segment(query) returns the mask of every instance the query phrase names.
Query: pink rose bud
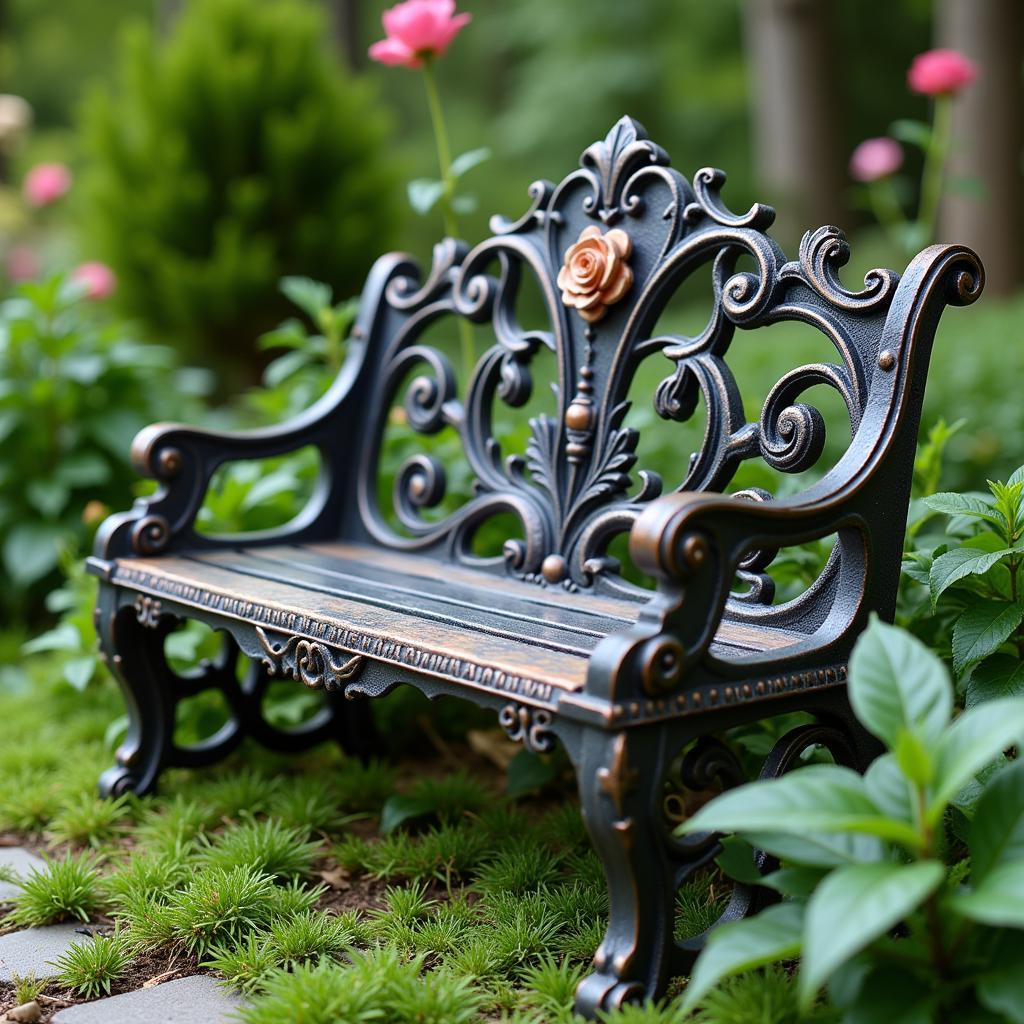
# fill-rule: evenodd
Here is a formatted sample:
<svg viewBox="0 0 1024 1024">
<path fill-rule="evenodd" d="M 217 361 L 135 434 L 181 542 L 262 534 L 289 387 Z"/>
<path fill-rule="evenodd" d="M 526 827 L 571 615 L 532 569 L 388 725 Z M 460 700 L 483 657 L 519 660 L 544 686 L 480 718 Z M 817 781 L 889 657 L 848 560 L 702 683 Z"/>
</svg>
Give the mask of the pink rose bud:
<svg viewBox="0 0 1024 1024">
<path fill-rule="evenodd" d="M 12 247 L 7 256 L 7 272 L 11 281 L 17 283 L 31 280 L 38 276 L 40 268 L 38 256 L 34 249 L 26 245 L 17 245 Z"/>
<path fill-rule="evenodd" d="M 117 288 L 117 279 L 111 268 L 103 263 L 95 261 L 88 261 L 80 265 L 71 273 L 70 278 L 74 283 L 84 286 L 86 297 L 92 300 L 100 300 L 108 298 Z"/>
<path fill-rule="evenodd" d="M 908 84 L 913 91 L 927 95 L 952 95 L 972 82 L 977 76 L 977 67 L 972 61 L 955 50 L 947 49 L 933 49 L 915 57 L 908 72 Z"/>
<path fill-rule="evenodd" d="M 874 181 L 892 174 L 903 164 L 903 152 L 899 143 L 889 137 L 878 137 L 866 140 L 859 144 L 852 153 L 849 166 L 850 175 L 857 181 L 866 182 Z"/>
<path fill-rule="evenodd" d="M 456 0 L 406 0 L 383 12 L 382 17 L 386 38 L 370 45 L 369 57 L 383 64 L 415 69 L 421 67 L 424 57 L 442 57 L 455 36 L 472 19 L 469 13 L 455 14 Z"/>
<path fill-rule="evenodd" d="M 23 185 L 23 191 L 26 201 L 34 207 L 42 207 L 52 204 L 66 194 L 70 190 L 72 180 L 70 170 L 62 163 L 44 163 L 33 167 L 26 176 Z"/>
</svg>

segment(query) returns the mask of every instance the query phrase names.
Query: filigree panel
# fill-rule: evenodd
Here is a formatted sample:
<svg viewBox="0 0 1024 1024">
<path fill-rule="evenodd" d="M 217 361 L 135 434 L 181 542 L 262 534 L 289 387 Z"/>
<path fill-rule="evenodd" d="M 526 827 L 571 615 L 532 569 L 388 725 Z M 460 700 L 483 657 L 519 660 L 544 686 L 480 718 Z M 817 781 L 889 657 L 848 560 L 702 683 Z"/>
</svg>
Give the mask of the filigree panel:
<svg viewBox="0 0 1024 1024">
<path fill-rule="evenodd" d="M 679 490 L 722 490 L 743 460 L 759 458 L 780 472 L 797 473 L 814 465 L 823 453 L 824 420 L 802 396 L 821 383 L 839 392 L 856 433 L 878 359 L 877 344 L 897 279 L 891 271 L 870 271 L 860 292 L 846 290 L 837 276 L 850 251 L 840 230 L 826 226 L 805 235 L 795 261 L 787 261 L 767 230 L 775 217 L 772 208 L 757 203 L 743 214 L 732 213 L 720 198 L 726 175 L 708 167 L 687 182 L 635 121 L 625 118 L 582 155 L 580 168 L 555 185 L 539 180 L 530 187 L 531 207 L 516 221 L 492 218 L 493 235 L 472 249 L 449 238 L 438 245 L 425 280 L 401 272 L 391 279 L 378 312 L 382 388 L 375 399 L 371 443 L 365 447 L 360 483 L 360 514 L 367 531 L 383 545 L 420 550 L 441 549 L 457 559 L 481 563 L 472 552 L 473 535 L 489 518 L 509 512 L 521 522 L 521 534 L 504 544 L 504 569 L 523 578 L 574 590 L 614 576 L 615 562 L 606 555 L 610 540 L 629 529 L 642 505 L 669 487 Z M 757 420 L 749 421 L 726 356 L 737 332 L 782 320 L 806 322 L 833 344 L 837 359 L 793 368 L 764 395 Z M 708 420 L 700 450 L 669 482 L 636 467 L 638 432 L 626 424 L 629 389 L 640 363 L 652 357 L 664 362 L 664 377 L 650 399 L 660 418 L 686 422 L 702 398 Z M 380 507 L 382 442 L 391 409 L 400 400 L 408 427 L 426 436 L 448 427 L 457 432 L 474 480 L 473 494 L 458 509 L 443 517 L 425 514 L 445 500 L 448 475 L 437 457 L 427 450 L 408 459 L 395 474 L 391 510 Z M 558 370 L 553 384 L 555 413 L 532 417 L 524 452 L 504 452 L 494 430 L 495 403 L 522 409 L 534 391 L 531 363 L 542 349 L 553 353 Z M 422 341 L 430 325 L 456 316 L 490 326 L 494 339 L 460 390 L 452 363 L 438 348 Z M 655 326 L 671 297 L 697 269 L 712 266 L 713 305 L 705 329 L 691 336 L 658 333 Z M 523 273 L 536 279 L 547 312 L 548 330 L 524 330 L 517 321 L 516 304 Z M 745 571 L 762 576 L 764 558 L 755 558 Z M 742 256 L 752 261 L 753 270 L 737 270 Z"/>
</svg>

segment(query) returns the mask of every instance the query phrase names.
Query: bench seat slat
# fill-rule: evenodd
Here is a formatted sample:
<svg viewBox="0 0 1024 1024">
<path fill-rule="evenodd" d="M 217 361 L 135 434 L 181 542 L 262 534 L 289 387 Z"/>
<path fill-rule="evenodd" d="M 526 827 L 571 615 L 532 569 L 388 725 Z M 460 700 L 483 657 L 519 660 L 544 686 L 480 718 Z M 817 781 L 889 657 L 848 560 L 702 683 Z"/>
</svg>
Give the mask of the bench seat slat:
<svg viewBox="0 0 1024 1024">
<path fill-rule="evenodd" d="M 583 688 L 589 656 L 602 637 L 629 627 L 640 611 L 640 602 L 543 588 L 481 570 L 458 567 L 418 555 L 404 555 L 371 546 L 346 543 L 296 546 L 241 547 L 154 558 L 118 560 L 114 580 L 131 588 L 218 611 L 230 617 L 246 619 L 279 634 L 295 619 L 294 631 L 315 636 L 330 628 L 334 643 L 355 653 L 381 650 L 395 644 L 459 662 L 476 664 L 564 691 Z M 715 645 L 719 654 L 744 653 L 788 646 L 801 638 L 792 633 L 724 621 Z"/>
</svg>

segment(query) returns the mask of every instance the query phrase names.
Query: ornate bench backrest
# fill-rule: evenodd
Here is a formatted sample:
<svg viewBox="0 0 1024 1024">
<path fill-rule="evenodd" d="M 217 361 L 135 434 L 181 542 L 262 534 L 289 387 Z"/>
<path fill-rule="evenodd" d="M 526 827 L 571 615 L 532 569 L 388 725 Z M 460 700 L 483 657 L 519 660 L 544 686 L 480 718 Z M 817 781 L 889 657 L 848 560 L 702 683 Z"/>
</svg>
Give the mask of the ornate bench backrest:
<svg viewBox="0 0 1024 1024">
<path fill-rule="evenodd" d="M 804 235 L 796 261 L 787 261 L 767 230 L 775 217 L 772 208 L 757 204 L 741 215 L 730 212 L 720 200 L 723 172 L 704 168 L 688 183 L 637 123 L 626 117 L 583 153 L 580 167 L 556 186 L 542 180 L 531 185 L 532 206 L 517 222 L 492 218 L 492 236 L 471 250 L 450 239 L 438 245 L 425 281 L 409 257 L 391 255 L 378 262 L 367 286 L 359 324 L 375 394 L 367 399 L 355 522 L 382 546 L 439 551 L 470 561 L 472 535 L 489 517 L 511 512 L 522 522 L 522 535 L 505 543 L 504 563 L 515 574 L 575 589 L 614 569 L 605 552 L 612 537 L 628 530 L 644 504 L 664 489 L 721 491 L 744 460 L 757 459 L 790 474 L 812 467 L 822 454 L 825 428 L 819 411 L 799 399 L 812 385 L 829 384 L 845 402 L 856 442 L 876 374 L 890 371 L 896 356 L 882 349 L 883 327 L 900 278 L 889 270 L 872 270 L 861 292 L 847 291 L 836 275 L 850 253 L 840 230 L 826 226 Z M 784 320 L 800 321 L 816 329 L 835 346 L 836 361 L 799 366 L 784 375 L 761 400 L 759 418 L 749 423 L 726 354 L 737 327 L 751 328 Z M 687 421 L 702 397 L 708 419 L 702 445 L 676 479 L 664 481 L 647 471 L 634 478 L 638 431 L 623 425 L 630 387 L 640 363 L 650 357 L 664 363 L 664 375 L 653 396 L 654 409 L 664 420 Z M 443 465 L 428 451 L 408 459 L 396 475 L 391 510 L 381 506 L 382 445 L 393 403 L 415 369 L 403 399 L 408 425 L 423 435 L 454 427 L 474 477 L 474 495 L 443 519 L 423 512 L 440 504 L 447 483 Z M 546 347 L 557 362 L 556 415 L 532 418 L 525 453 L 503 453 L 492 428 L 495 402 L 521 408 L 532 394 L 531 360 Z M 460 393 L 451 361 L 420 338 L 431 323 L 454 314 L 493 327 L 494 343 L 479 359 L 472 378 Z M 694 337 L 657 333 L 658 320 L 671 298 L 696 269 L 712 264 L 713 302 L 707 326 Z M 546 309 L 548 330 L 523 330 L 514 309 L 523 271 L 537 279 Z M 754 270 L 737 271 L 741 256 L 753 258 Z"/>
</svg>

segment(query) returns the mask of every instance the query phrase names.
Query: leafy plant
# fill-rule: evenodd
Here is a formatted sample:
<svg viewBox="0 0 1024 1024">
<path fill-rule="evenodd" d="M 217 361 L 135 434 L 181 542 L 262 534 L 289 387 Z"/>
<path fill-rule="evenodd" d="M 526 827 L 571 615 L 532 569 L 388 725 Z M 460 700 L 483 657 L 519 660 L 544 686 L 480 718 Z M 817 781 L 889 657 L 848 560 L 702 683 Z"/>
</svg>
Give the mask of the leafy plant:
<svg viewBox="0 0 1024 1024">
<path fill-rule="evenodd" d="M 78 793 L 61 807 L 51 821 L 46 836 L 53 841 L 98 847 L 121 833 L 131 813 L 128 795 L 111 800 L 103 799 L 92 793 Z"/>
<path fill-rule="evenodd" d="M 923 500 L 929 510 L 949 516 L 946 539 L 930 549 L 924 546 L 910 552 L 903 569 L 911 578 L 929 588 L 932 612 L 952 626 L 953 669 L 960 675 L 971 673 L 966 685 L 968 705 L 985 699 L 1024 691 L 1024 673 L 1019 662 L 1024 651 L 1024 577 L 1024 466 L 1003 482 L 989 482 L 989 493 L 935 493 Z"/>
<path fill-rule="evenodd" d="M 123 304 L 160 334 L 178 337 L 223 363 L 231 358 L 239 375 L 250 378 L 252 340 L 279 320 L 284 307 L 273 286 L 284 274 L 323 273 L 341 294 L 357 293 L 372 256 L 386 247 L 395 218 L 394 181 L 385 146 L 385 123 L 366 85 L 347 79 L 322 43 L 327 34 L 317 10 L 296 0 L 272 0 L 254 7 L 243 0 L 203 0 L 189 5 L 161 44 L 142 25 L 125 37 L 116 89 L 93 95 L 83 123 L 92 172 L 85 182 L 88 226 L 103 256 L 118 273 Z"/>
<path fill-rule="evenodd" d="M 856 646 L 850 668 L 849 697 L 858 720 L 888 749 L 862 777 L 847 768 L 822 763 L 801 767 L 778 779 L 746 785 L 716 798 L 680 827 L 681 832 L 721 831 L 735 834 L 780 859 L 783 866 L 762 881 L 787 899 L 748 920 L 725 925 L 712 934 L 694 969 L 683 1008 L 694 1008 L 719 980 L 753 968 L 802 956 L 798 981 L 800 1006 L 809 1010 L 823 984 L 849 1020 L 907 1019 L 975 1012 L 979 1005 L 996 1014 L 1024 1006 L 1021 973 L 1007 966 L 1024 948 L 1024 901 L 1019 897 L 1024 881 L 1024 764 L 1004 761 L 1003 751 L 1024 738 L 1024 699 L 1005 698 L 981 704 L 953 719 L 953 690 L 943 664 L 915 638 L 875 619 Z M 971 815 L 966 852 L 946 826 L 953 806 Z"/>
<path fill-rule="evenodd" d="M 58 277 L 17 286 L 12 297 L 0 304 L 0 554 L 7 581 L 0 602 L 10 611 L 25 611 L 33 587 L 53 574 L 64 547 L 80 547 L 108 505 L 127 506 L 136 476 L 128 461 L 130 441 L 137 430 L 153 420 L 199 413 L 190 406 L 209 387 L 206 375 L 179 370 L 173 350 L 137 342 L 124 324 L 112 321 L 84 298 L 82 288 Z"/>
<path fill-rule="evenodd" d="M 276 879 L 291 879 L 310 874 L 313 859 L 319 849 L 319 843 L 307 841 L 308 827 L 286 827 L 274 818 L 261 821 L 249 820 L 229 828 L 211 839 L 204 835 L 200 840 L 199 861 L 206 866 L 227 870 L 238 866 L 253 869 Z"/>
<path fill-rule="evenodd" d="M 133 945 L 130 934 L 116 929 L 110 936 L 96 934 L 89 941 L 73 943 L 67 951 L 51 964 L 56 968 L 59 983 L 87 999 L 110 994 L 112 983 L 124 975 L 134 955 Z"/>
</svg>

